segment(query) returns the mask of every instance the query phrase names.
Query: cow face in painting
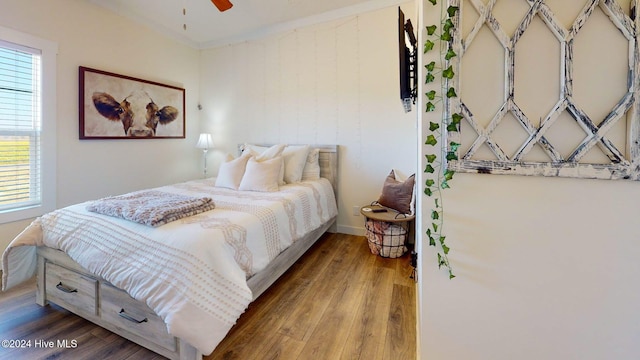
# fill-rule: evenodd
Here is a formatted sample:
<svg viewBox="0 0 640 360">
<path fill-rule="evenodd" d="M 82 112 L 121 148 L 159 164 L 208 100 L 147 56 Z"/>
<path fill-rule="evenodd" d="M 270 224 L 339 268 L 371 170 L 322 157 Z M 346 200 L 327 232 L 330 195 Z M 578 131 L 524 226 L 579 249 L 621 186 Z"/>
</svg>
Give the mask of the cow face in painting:
<svg viewBox="0 0 640 360">
<path fill-rule="evenodd" d="M 111 121 L 118 121 L 122 122 L 125 135 L 131 137 L 150 137 L 155 136 L 156 130 L 158 123 L 165 125 L 173 121 L 178 117 L 179 112 L 174 106 L 165 106 L 161 108 L 155 103 L 146 92 L 140 90 L 134 92 L 119 103 L 111 94 L 103 92 L 97 92 L 93 94 L 92 99 L 95 107 L 98 112 L 107 119 Z"/>
</svg>

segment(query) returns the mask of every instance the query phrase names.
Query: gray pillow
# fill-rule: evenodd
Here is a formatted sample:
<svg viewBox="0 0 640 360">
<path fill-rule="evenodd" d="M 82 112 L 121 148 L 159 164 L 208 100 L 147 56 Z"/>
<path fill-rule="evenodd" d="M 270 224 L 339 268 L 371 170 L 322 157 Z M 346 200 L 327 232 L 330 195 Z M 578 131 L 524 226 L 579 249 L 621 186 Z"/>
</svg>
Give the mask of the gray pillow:
<svg viewBox="0 0 640 360">
<path fill-rule="evenodd" d="M 393 209 L 401 213 L 406 214 L 411 213 L 411 204 L 415 181 L 415 174 L 411 175 L 405 182 L 397 181 L 393 169 L 387 177 L 383 186 L 382 193 L 377 202 L 381 205 Z"/>
</svg>

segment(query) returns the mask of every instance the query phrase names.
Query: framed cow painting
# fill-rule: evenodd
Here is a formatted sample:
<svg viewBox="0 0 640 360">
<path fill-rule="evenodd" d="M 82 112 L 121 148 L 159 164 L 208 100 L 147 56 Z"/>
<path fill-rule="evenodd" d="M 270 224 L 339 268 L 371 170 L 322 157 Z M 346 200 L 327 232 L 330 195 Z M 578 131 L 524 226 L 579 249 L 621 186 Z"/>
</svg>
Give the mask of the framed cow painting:
<svg viewBox="0 0 640 360">
<path fill-rule="evenodd" d="M 185 89 L 155 82 L 112 73 L 84 67 L 79 67 L 79 139 L 112 139 L 165 138 L 185 138 Z"/>
</svg>

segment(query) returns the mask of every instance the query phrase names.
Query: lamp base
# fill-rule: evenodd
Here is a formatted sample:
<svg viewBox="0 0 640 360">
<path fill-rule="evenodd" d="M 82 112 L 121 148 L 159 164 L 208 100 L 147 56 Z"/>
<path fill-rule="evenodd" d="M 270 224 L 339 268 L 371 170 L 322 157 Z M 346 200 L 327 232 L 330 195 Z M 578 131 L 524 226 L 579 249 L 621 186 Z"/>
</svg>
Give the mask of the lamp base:
<svg viewBox="0 0 640 360">
<path fill-rule="evenodd" d="M 203 153 L 204 167 L 204 177 L 206 180 L 207 176 L 207 155 L 208 149 L 203 149 Z"/>
</svg>

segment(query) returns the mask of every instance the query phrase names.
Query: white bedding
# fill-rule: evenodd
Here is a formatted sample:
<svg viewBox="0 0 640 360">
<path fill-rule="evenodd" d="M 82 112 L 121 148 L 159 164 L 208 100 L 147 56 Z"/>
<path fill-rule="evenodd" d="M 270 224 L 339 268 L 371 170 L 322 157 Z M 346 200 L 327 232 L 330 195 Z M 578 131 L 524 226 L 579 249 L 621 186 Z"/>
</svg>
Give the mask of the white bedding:
<svg viewBox="0 0 640 360">
<path fill-rule="evenodd" d="M 263 268 L 290 244 L 337 215 L 337 209 L 331 183 L 323 179 L 282 186 L 278 192 L 246 192 L 213 187 L 215 178 L 156 188 L 162 191 L 178 194 L 213 197 L 216 209 L 154 228 L 118 218 L 93 213 L 86 210 L 87 203 L 74 205 L 52 212 L 37 219 L 11 243 L 3 255 L 3 270 L 2 289 L 7 289 L 35 275 L 35 246 L 45 246 L 62 250 L 83 267 L 129 293 L 134 298 L 144 302 L 165 320 L 169 333 L 185 340 L 204 354 L 210 354 L 247 307 L 253 297 L 245 279 Z"/>
</svg>

